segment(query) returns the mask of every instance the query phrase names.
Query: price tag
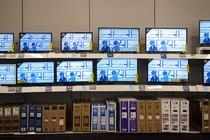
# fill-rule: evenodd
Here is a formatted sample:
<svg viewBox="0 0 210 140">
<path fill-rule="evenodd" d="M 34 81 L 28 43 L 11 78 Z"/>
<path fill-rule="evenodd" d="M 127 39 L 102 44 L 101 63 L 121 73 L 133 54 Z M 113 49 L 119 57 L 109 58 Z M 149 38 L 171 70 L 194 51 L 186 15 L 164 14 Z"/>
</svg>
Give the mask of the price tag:
<svg viewBox="0 0 210 140">
<path fill-rule="evenodd" d="M 8 54 L 8 57 L 11 58 L 15 58 L 17 56 L 14 54 Z"/>
<path fill-rule="evenodd" d="M 18 56 L 18 58 L 24 58 L 24 54 L 23 53 L 19 53 Z"/>
<path fill-rule="evenodd" d="M 113 57 L 113 53 L 107 53 L 107 57 Z"/>
<path fill-rule="evenodd" d="M 0 58 L 6 58 L 7 55 L 5 54 L 0 54 Z"/>
<path fill-rule="evenodd" d="M 145 91 L 145 85 L 139 85 L 139 90 L 141 91 Z"/>
<path fill-rule="evenodd" d="M 96 90 L 96 85 L 90 85 L 90 90 Z"/>
<path fill-rule="evenodd" d="M 16 90 L 16 88 L 14 87 L 9 87 L 8 90 L 8 92 L 10 92 L 14 93 Z"/>
<path fill-rule="evenodd" d="M 134 91 L 134 86 L 133 85 L 129 85 L 129 91 Z"/>
<path fill-rule="evenodd" d="M 52 86 L 46 86 L 45 88 L 45 92 L 52 92 Z"/>
<path fill-rule="evenodd" d="M 207 86 L 203 86 L 203 91 L 207 92 L 208 91 L 208 87 Z"/>
<path fill-rule="evenodd" d="M 137 48 L 137 52 L 140 52 L 141 48 L 140 44 L 138 44 Z"/>
<path fill-rule="evenodd" d="M 161 54 L 161 58 L 167 58 L 167 55 L 165 54 Z"/>
<path fill-rule="evenodd" d="M 186 58 L 186 54 L 180 54 L 180 56 L 179 54 L 180 58 Z"/>
<path fill-rule="evenodd" d="M 80 57 L 87 57 L 87 54 L 86 53 L 82 53 L 81 52 Z"/>
<path fill-rule="evenodd" d="M 21 93 L 22 91 L 22 87 L 16 87 L 16 93 Z"/>
<path fill-rule="evenodd" d="M 71 86 L 66 86 L 66 91 L 73 91 L 73 87 Z"/>
<path fill-rule="evenodd" d="M 190 91 L 189 86 L 185 85 L 183 87 L 183 91 Z"/>
<path fill-rule="evenodd" d="M 82 91 L 87 91 L 87 87 L 86 86 L 82 86 Z"/>
<path fill-rule="evenodd" d="M 77 57 L 76 53 L 72 53 L 72 56 L 70 57 L 75 58 Z"/>
</svg>

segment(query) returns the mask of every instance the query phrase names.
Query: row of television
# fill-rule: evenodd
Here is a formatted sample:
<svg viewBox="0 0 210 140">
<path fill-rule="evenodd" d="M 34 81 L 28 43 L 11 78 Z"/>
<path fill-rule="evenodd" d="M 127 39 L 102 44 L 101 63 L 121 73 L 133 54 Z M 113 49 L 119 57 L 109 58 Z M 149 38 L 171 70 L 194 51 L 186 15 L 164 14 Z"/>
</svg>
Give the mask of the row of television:
<svg viewBox="0 0 210 140">
<path fill-rule="evenodd" d="M 142 75 L 138 75 L 138 64 L 137 59 L 119 58 L 102 58 L 104 59 L 93 60 L 89 59 L 83 60 L 79 59 L 75 60 L 67 59 L 69 60 L 55 60 L 57 61 L 44 60 L 36 61 L 38 60 L 23 61 L 11 64 L 0 64 L 0 85 L 8 85 L 12 84 L 14 85 L 19 84 L 17 85 L 51 84 L 57 84 L 61 83 L 65 85 L 65 83 L 79 84 L 80 83 L 95 83 L 96 80 L 98 84 L 99 83 L 115 83 L 126 82 L 139 83 L 138 77 Z M 147 74 L 149 83 L 188 83 L 189 70 L 188 59 L 152 59 L 148 61 L 148 70 Z M 210 85 L 210 60 L 204 60 L 203 73 L 203 83 Z"/>
<path fill-rule="evenodd" d="M 100 52 L 139 52 L 140 36 L 140 28 L 120 28 L 102 27 L 98 29 L 98 40 L 99 48 L 98 46 Z M 187 28 L 145 28 L 146 36 L 146 52 L 185 52 L 188 37 L 187 32 Z M 19 52 L 48 52 L 52 51 L 52 33 L 44 33 L 27 32 L 19 34 Z M 60 43 L 60 47 L 62 52 L 69 52 L 90 51 L 92 50 L 93 34 L 92 32 L 61 32 Z M 0 52 L 14 52 L 14 33 L 0 33 Z M 210 45 L 210 40 L 209 36 L 210 32 L 210 20 L 200 20 L 200 46 L 206 46 Z"/>
</svg>

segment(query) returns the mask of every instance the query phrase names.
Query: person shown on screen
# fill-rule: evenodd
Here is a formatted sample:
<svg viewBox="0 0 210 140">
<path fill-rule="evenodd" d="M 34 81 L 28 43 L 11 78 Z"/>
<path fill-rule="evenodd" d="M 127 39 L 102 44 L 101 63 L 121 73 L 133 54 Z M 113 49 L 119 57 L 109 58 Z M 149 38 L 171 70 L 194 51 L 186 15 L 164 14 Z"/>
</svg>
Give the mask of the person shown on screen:
<svg viewBox="0 0 210 140">
<path fill-rule="evenodd" d="M 99 81 L 108 81 L 108 78 L 105 74 L 105 70 L 101 70 L 100 73 L 101 77 L 100 77 Z"/>
<path fill-rule="evenodd" d="M 28 83 L 27 79 L 25 77 L 25 73 L 21 73 L 20 76 L 20 80 L 24 83 Z"/>
<path fill-rule="evenodd" d="M 155 41 L 153 40 L 150 41 L 150 46 L 149 51 L 153 52 L 158 51 L 157 47 L 155 45 Z"/>
<path fill-rule="evenodd" d="M 210 44 L 210 42 L 209 33 L 205 32 L 207 33 L 204 33 L 204 37 L 203 44 Z"/>
<path fill-rule="evenodd" d="M 59 82 L 67 82 L 67 80 L 64 75 L 64 72 L 60 72 L 59 77 L 60 75 Z"/>
<path fill-rule="evenodd" d="M 71 50 L 78 50 L 78 46 L 79 42 L 75 43 L 77 42 L 73 42 L 73 48 L 72 46 Z"/>
<path fill-rule="evenodd" d="M 167 46 L 169 42 L 170 41 L 165 42 L 167 41 L 161 41 L 161 46 L 159 50 L 160 52 L 162 49 L 163 52 L 167 52 Z"/>
<path fill-rule="evenodd" d="M 208 79 L 207 77 L 206 84 L 210 84 L 210 72 L 208 72 L 207 75 Z"/>
<path fill-rule="evenodd" d="M 74 75 L 74 72 L 70 72 L 70 77 L 68 81 L 71 82 L 76 82 L 76 78 L 75 78 L 77 74 L 77 71 Z"/>
<path fill-rule="evenodd" d="M 38 45 L 38 41 L 35 45 L 34 41 L 32 44 L 31 50 L 33 51 L 37 51 L 36 46 Z"/>
<path fill-rule="evenodd" d="M 167 74 L 167 71 L 163 71 L 162 75 L 163 73 L 163 77 L 161 79 L 162 82 L 169 82 L 169 76 L 171 71 L 170 70 Z"/>
<path fill-rule="evenodd" d="M 156 74 L 156 71 L 153 71 L 151 72 L 152 76 L 150 80 L 150 82 L 159 82 L 159 79 Z"/>
<path fill-rule="evenodd" d="M 112 48 L 112 52 L 119 52 L 120 50 L 120 45 L 122 41 L 121 39 L 119 43 L 118 42 L 116 39 L 113 43 L 114 47 Z"/>
<path fill-rule="evenodd" d="M 29 49 L 28 45 L 25 41 L 23 44 L 23 48 L 22 51 L 28 51 Z"/>
<path fill-rule="evenodd" d="M 110 48 L 107 44 L 107 40 L 103 40 L 102 42 L 103 48 L 102 46 L 101 52 L 110 52 Z"/>
<path fill-rule="evenodd" d="M 111 76 L 110 81 L 118 81 L 118 76 L 120 72 L 120 69 L 117 73 L 114 69 L 112 72 L 112 78 Z"/>
<path fill-rule="evenodd" d="M 70 49 L 69 45 L 68 47 L 68 42 L 64 42 L 64 46 L 63 51 L 69 51 Z"/>
<path fill-rule="evenodd" d="M 34 74 L 35 73 L 31 73 L 31 78 L 29 82 L 30 83 L 36 83 L 37 82 L 36 79 L 38 75 L 38 73 Z"/>
</svg>

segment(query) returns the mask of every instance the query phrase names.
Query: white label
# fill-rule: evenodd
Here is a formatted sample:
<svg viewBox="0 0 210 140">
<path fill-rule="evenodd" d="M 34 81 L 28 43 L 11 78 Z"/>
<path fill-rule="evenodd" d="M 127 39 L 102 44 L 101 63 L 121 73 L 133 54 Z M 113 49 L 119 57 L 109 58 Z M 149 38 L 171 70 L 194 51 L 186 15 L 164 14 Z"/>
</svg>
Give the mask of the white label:
<svg viewBox="0 0 210 140">
<path fill-rule="evenodd" d="M 106 117 L 105 119 L 105 117 L 101 117 L 101 121 L 104 122 L 105 122 Z"/>
<path fill-rule="evenodd" d="M 26 117 L 26 113 L 22 113 L 22 117 Z"/>
<path fill-rule="evenodd" d="M 204 120 L 209 120 L 209 118 L 208 114 L 204 114 Z"/>
<path fill-rule="evenodd" d="M 152 115 L 148 115 L 148 119 L 151 120 L 152 120 Z"/>
<path fill-rule="evenodd" d="M 160 115 L 156 115 L 156 120 L 159 120 L 160 119 Z"/>
<path fill-rule="evenodd" d="M 43 113 L 37 113 L 37 117 L 40 118 L 41 118 L 42 114 Z"/>
<path fill-rule="evenodd" d="M 0 116 L 3 116 L 3 108 L 0 108 Z"/>
<path fill-rule="evenodd" d="M 93 117 L 93 123 L 97 123 L 97 117 Z"/>
<path fill-rule="evenodd" d="M 59 121 L 59 125 L 64 125 L 64 119 L 60 119 Z"/>
<path fill-rule="evenodd" d="M 5 108 L 5 116 L 11 116 L 11 108 Z"/>
<path fill-rule="evenodd" d="M 114 117 L 110 117 L 110 124 L 114 124 Z"/>
<path fill-rule="evenodd" d="M 142 114 L 140 114 L 140 120 L 144 120 L 144 115 Z"/>
<path fill-rule="evenodd" d="M 136 112 L 131 112 L 131 118 L 136 118 Z"/>
<path fill-rule="evenodd" d="M 13 115 L 19 115 L 19 109 L 20 108 L 17 107 L 13 108 Z"/>
<path fill-rule="evenodd" d="M 46 119 L 45 118 L 44 122 L 48 122 L 50 120 Z"/>
<path fill-rule="evenodd" d="M 30 115 L 30 117 L 34 117 L 34 112 L 31 112 Z"/>
<path fill-rule="evenodd" d="M 127 112 L 122 112 L 122 118 L 127 118 Z"/>
</svg>

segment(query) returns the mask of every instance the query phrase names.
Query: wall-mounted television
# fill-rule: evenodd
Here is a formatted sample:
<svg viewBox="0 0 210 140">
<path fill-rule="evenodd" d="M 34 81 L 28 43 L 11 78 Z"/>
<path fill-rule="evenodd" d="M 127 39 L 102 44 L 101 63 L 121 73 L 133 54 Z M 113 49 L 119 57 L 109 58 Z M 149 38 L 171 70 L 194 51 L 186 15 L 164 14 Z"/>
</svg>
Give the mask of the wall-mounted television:
<svg viewBox="0 0 210 140">
<path fill-rule="evenodd" d="M 90 83 L 94 82 L 93 69 L 93 61 L 91 60 L 68 60 L 69 61 L 65 60 L 57 62 L 57 66 L 56 70 L 57 76 L 57 82 L 60 83 L 76 83 L 81 82 Z"/>
<path fill-rule="evenodd" d="M 105 58 L 98 60 L 97 65 L 97 81 L 101 83 L 112 82 L 138 82 L 137 79 L 138 79 L 137 68 L 137 59 L 118 58 L 117 58 Z"/>
<path fill-rule="evenodd" d="M 187 28 L 147 28 L 145 29 L 146 37 L 146 52 L 158 53 L 163 52 L 161 53 L 172 52 L 185 52 L 187 43 Z"/>
<path fill-rule="evenodd" d="M 98 35 L 99 51 L 102 52 L 138 52 L 140 39 L 140 29 L 138 28 L 115 28 L 105 27 L 101 27 L 99 28 L 98 29 Z"/>
<path fill-rule="evenodd" d="M 14 52 L 14 33 L 0 33 L 0 52 L 5 52 L 3 53 L 8 52 Z"/>
<path fill-rule="evenodd" d="M 0 85 L 12 85 L 16 84 L 16 64 L 0 64 L 0 73 L 1 71 L 0 76 Z"/>
<path fill-rule="evenodd" d="M 203 46 L 209 46 L 210 44 L 210 36 L 209 38 L 210 34 L 210 20 L 200 20 L 199 23 L 199 27 L 200 31 L 199 29 L 200 33 L 200 45 Z"/>
<path fill-rule="evenodd" d="M 203 83 L 207 85 L 210 85 L 210 60 L 204 60 L 203 73 Z"/>
<path fill-rule="evenodd" d="M 61 51 L 64 52 L 73 52 L 88 51 L 92 51 L 93 34 L 92 32 L 61 32 Z"/>
<path fill-rule="evenodd" d="M 45 61 L 43 60 L 44 61 L 34 62 L 36 61 L 30 62 L 22 62 L 18 63 L 17 70 L 17 83 L 20 84 L 26 84 L 24 85 L 35 84 L 54 83 L 54 62 Z"/>
<path fill-rule="evenodd" d="M 188 82 L 189 69 L 188 60 L 189 59 L 151 59 L 153 60 L 149 60 L 148 67 L 148 82 L 151 83 L 159 83 L 157 82 L 166 83 L 184 83 Z"/>
<path fill-rule="evenodd" d="M 52 33 L 38 33 L 32 32 L 30 33 L 20 33 L 19 36 L 19 46 L 20 52 L 48 52 L 52 51 Z"/>
</svg>

